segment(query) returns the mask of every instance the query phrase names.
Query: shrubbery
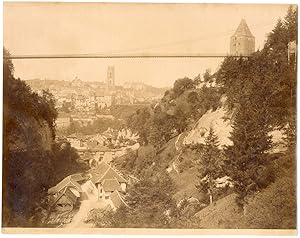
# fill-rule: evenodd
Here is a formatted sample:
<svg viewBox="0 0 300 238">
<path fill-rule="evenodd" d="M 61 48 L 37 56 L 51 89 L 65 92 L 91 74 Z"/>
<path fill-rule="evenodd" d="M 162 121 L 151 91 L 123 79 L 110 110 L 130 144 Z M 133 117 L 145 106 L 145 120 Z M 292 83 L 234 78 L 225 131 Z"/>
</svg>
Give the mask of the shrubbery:
<svg viewBox="0 0 300 238">
<path fill-rule="evenodd" d="M 285 177 L 277 179 L 277 180 L 265 189 L 260 192 L 257 192 L 254 197 L 250 199 L 245 207 L 245 224 L 247 228 L 264 229 L 296 229 L 296 186 L 295 182 L 296 180 L 295 175 L 291 177 Z"/>
</svg>

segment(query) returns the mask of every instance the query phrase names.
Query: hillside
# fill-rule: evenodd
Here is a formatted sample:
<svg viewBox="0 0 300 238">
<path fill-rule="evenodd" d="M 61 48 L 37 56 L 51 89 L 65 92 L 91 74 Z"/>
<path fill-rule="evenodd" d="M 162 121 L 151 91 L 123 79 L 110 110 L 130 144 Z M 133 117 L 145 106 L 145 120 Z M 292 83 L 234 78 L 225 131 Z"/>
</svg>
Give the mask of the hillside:
<svg viewBox="0 0 300 238">
<path fill-rule="evenodd" d="M 237 194 L 233 193 L 223 198 L 222 198 L 198 212 L 194 216 L 196 222 L 202 229 L 273 229 L 295 229 L 296 227 L 295 221 L 296 215 L 296 205 L 295 180 L 287 174 L 286 175 L 278 179 L 268 187 L 257 193 L 253 194 L 249 197 L 248 201 L 243 211 L 236 203 Z"/>
<path fill-rule="evenodd" d="M 203 209 L 199 212 L 195 214 L 195 216 L 199 226 L 204 229 L 239 229 L 243 228 L 240 223 L 243 216 L 241 209 L 237 206 L 235 201 L 236 197 L 236 194 L 231 194 L 219 200 Z"/>
<path fill-rule="evenodd" d="M 205 138 L 207 137 L 210 126 L 214 129 L 215 133 L 219 140 L 219 145 L 220 149 L 227 145 L 231 145 L 230 135 L 232 122 L 228 117 L 228 113 L 224 107 L 221 107 L 214 111 L 210 110 L 203 115 L 197 122 L 193 124 L 192 129 L 182 133 L 174 139 L 170 140 L 163 148 L 164 148 L 160 154 L 160 156 L 166 158 L 166 153 L 171 153 L 174 157 L 168 162 L 168 166 L 167 170 L 177 186 L 178 190 L 174 198 L 178 201 L 185 196 L 201 197 L 195 186 L 197 182 L 197 174 L 198 174 L 196 162 L 198 159 L 193 151 L 187 149 L 189 146 L 197 144 L 205 144 Z M 274 130 L 270 133 L 272 136 L 272 140 L 274 144 L 274 148 L 272 149 L 272 153 L 282 152 L 286 150 L 283 139 L 284 135 L 282 130 Z"/>
</svg>

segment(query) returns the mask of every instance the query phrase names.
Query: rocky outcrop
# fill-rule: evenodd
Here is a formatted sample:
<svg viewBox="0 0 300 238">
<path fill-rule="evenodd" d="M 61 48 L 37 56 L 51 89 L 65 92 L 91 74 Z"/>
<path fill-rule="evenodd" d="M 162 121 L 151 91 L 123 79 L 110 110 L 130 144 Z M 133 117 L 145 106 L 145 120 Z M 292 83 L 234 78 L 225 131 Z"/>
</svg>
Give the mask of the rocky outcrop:
<svg viewBox="0 0 300 238">
<path fill-rule="evenodd" d="M 30 150 L 42 150 L 46 151 L 51 150 L 52 138 L 50 129 L 46 121 L 42 120 L 38 120 L 32 117 L 27 117 L 26 115 L 14 111 L 9 113 L 13 113 L 13 117 L 15 121 L 15 127 L 13 127 L 8 135 L 8 148 L 10 152 L 20 152 Z"/>
<path fill-rule="evenodd" d="M 219 146 L 222 147 L 225 145 L 230 145 L 231 143 L 230 139 L 229 138 L 231 130 L 232 132 L 231 122 L 227 117 L 227 112 L 224 108 L 220 108 L 215 111 L 210 110 L 203 115 L 198 121 L 194 127 L 187 135 L 184 139 L 183 144 L 187 145 L 190 144 L 196 144 L 198 143 L 203 144 L 205 141 L 205 139 L 209 132 L 210 127 L 212 127 L 218 137 L 220 143 Z"/>
<path fill-rule="evenodd" d="M 223 106 L 215 111 L 210 110 L 205 113 L 197 122 L 192 130 L 188 132 L 183 141 L 183 145 L 197 144 L 197 143 L 201 144 L 205 144 L 205 139 L 209 132 L 210 127 L 212 128 L 217 136 L 219 141 L 219 145 L 220 149 L 227 145 L 232 145 L 232 142 L 229 137 L 232 130 L 232 124 L 231 115 L 229 115 L 227 111 Z M 277 129 L 270 132 L 270 134 L 272 137 L 273 147 L 272 152 L 280 152 L 285 150 L 283 139 L 284 135 L 282 130 Z"/>
</svg>

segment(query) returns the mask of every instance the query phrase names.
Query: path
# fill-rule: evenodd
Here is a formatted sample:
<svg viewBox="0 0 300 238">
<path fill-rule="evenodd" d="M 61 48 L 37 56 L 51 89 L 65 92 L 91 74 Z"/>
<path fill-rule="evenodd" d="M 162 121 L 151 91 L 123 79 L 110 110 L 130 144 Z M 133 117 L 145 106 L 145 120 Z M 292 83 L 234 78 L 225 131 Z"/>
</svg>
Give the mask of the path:
<svg viewBox="0 0 300 238">
<path fill-rule="evenodd" d="M 175 161 L 178 160 L 182 153 L 182 151 L 181 149 L 179 154 L 173 162 L 172 161 L 172 165 L 173 171 L 174 169 L 177 173 L 178 175 L 179 173 L 179 172 L 177 168 L 176 169 Z M 179 140 L 182 135 L 182 134 L 183 133 L 179 134 L 175 142 L 175 145 L 176 151 L 179 151 L 180 148 L 179 147 L 177 144 L 178 144 Z"/>
<path fill-rule="evenodd" d="M 65 227 L 68 228 L 89 228 L 93 227 L 93 224 L 87 223 L 84 222 L 84 221 L 88 214 L 90 210 L 94 209 L 95 208 L 102 208 L 104 209 L 107 205 L 104 201 L 90 200 L 84 200 L 83 202 L 82 200 L 80 207 L 78 211 L 74 216 L 71 222 Z"/>
<path fill-rule="evenodd" d="M 182 134 L 183 133 L 179 134 L 175 142 L 175 147 L 178 152 L 179 148 L 177 145 L 178 142 Z"/>
</svg>

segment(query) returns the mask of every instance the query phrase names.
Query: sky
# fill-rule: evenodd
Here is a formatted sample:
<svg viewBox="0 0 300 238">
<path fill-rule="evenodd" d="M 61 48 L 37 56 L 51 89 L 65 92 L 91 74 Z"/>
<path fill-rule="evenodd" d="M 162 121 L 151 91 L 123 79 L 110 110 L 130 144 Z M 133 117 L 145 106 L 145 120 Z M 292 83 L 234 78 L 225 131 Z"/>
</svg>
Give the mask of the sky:
<svg viewBox="0 0 300 238">
<path fill-rule="evenodd" d="M 256 49 L 262 48 L 268 32 L 272 30 L 279 18 L 284 18 L 289 5 L 278 5 L 216 4 L 127 4 L 93 3 L 12 3 L 5 2 L 4 7 L 4 45 L 12 55 L 71 54 L 97 54 L 138 53 L 179 54 L 197 53 L 206 54 L 228 54 L 230 38 L 238 26 L 242 18 L 245 19 L 256 41 Z M 25 80 L 36 78 L 44 79 L 73 80 L 76 76 L 84 81 L 105 81 L 108 65 L 115 65 L 115 80 L 117 85 L 121 85 L 125 82 L 141 82 L 158 87 L 171 87 L 176 79 L 186 77 L 193 78 L 199 74 L 203 74 L 208 67 L 213 73 L 220 65 L 223 59 L 217 58 L 171 58 L 166 59 L 148 58 L 144 59 L 50 59 L 13 60 L 15 71 L 15 76 Z"/>
</svg>

